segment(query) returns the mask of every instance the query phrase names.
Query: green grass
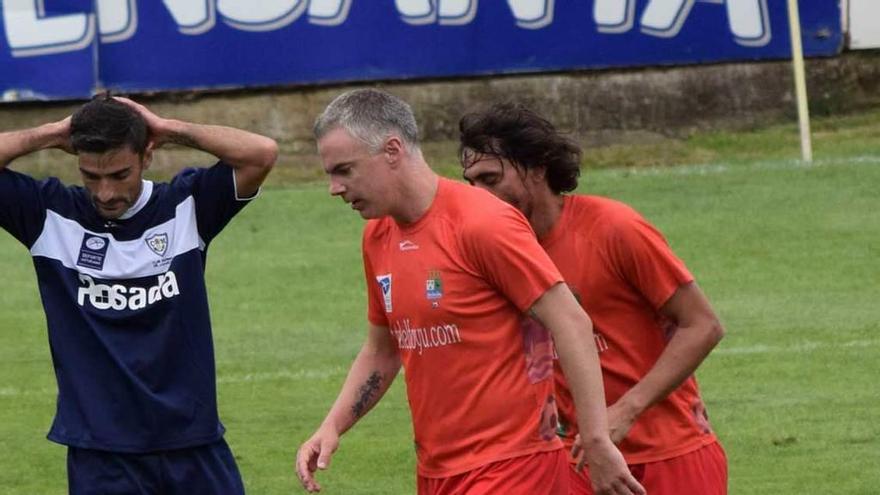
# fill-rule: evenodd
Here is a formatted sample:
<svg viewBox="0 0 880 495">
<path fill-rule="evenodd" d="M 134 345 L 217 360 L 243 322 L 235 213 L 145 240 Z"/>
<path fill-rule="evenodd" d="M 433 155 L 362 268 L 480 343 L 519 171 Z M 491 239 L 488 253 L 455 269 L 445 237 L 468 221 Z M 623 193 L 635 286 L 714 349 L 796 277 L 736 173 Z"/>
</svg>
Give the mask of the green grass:
<svg viewBox="0 0 880 495">
<path fill-rule="evenodd" d="M 876 493 L 880 480 L 880 386 L 880 214 L 880 136 L 876 113 L 816 123 L 816 165 L 804 166 L 790 158 L 798 155 L 796 132 L 790 126 L 746 133 L 701 135 L 678 144 L 691 165 L 672 167 L 634 161 L 638 167 L 586 171 L 582 190 L 628 201 L 659 226 L 698 278 L 724 322 L 729 334 L 698 372 L 713 424 L 729 454 L 731 494 Z M 210 248 L 208 273 L 216 346 L 221 414 L 250 494 L 298 493 L 292 465 L 296 447 L 314 430 L 333 400 L 365 333 L 365 310 L 359 246 L 362 223 L 345 205 L 327 196 L 324 184 L 270 189 L 235 220 Z M 54 411 L 55 387 L 42 314 L 28 253 L 9 236 L 0 233 L 0 271 L 4 282 L 0 305 L 0 492 L 7 494 L 66 494 L 65 449 L 44 439 Z M 326 493 L 355 494 L 413 493 L 414 467 L 409 416 L 401 382 L 397 382 L 380 404 L 345 437 L 329 471 L 320 476 Z"/>
</svg>

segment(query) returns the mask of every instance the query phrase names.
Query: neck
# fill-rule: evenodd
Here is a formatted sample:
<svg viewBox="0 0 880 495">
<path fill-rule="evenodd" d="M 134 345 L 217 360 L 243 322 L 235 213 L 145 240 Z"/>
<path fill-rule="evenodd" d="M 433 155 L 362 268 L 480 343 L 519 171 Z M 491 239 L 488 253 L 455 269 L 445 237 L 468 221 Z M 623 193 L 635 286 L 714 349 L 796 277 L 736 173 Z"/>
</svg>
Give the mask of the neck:
<svg viewBox="0 0 880 495">
<path fill-rule="evenodd" d="M 435 198 L 439 183 L 439 178 L 422 158 L 418 158 L 412 163 L 405 166 L 405 172 L 402 176 L 397 201 L 398 207 L 390 214 L 398 224 L 405 225 L 415 223 L 424 216 L 431 206 Z"/>
<path fill-rule="evenodd" d="M 548 234 L 560 217 L 564 203 L 564 196 L 554 193 L 548 188 L 534 197 L 534 201 L 532 209 L 528 217 L 529 222 L 535 232 L 538 239 L 542 239 Z"/>
</svg>

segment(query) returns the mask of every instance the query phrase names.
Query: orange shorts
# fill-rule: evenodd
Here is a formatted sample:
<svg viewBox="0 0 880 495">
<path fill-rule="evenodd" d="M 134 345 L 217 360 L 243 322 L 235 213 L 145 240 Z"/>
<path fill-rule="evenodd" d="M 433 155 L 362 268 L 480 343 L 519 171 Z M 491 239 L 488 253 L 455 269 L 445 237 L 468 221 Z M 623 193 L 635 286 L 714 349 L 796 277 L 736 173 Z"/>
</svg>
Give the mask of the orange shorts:
<svg viewBox="0 0 880 495">
<path fill-rule="evenodd" d="M 713 443 L 683 455 L 660 461 L 641 464 L 629 465 L 630 470 L 635 478 L 641 483 L 649 495 L 726 495 L 728 478 L 727 461 L 724 450 L 718 442 Z M 587 468 L 578 474 L 572 463 L 569 471 L 571 479 L 569 495 L 594 495 Z"/>
<path fill-rule="evenodd" d="M 491 463 L 461 474 L 445 478 L 429 478 L 418 475 L 418 495 L 569 495 L 569 467 L 568 456 L 564 450 L 560 449 L 555 451 L 532 454 Z"/>
</svg>

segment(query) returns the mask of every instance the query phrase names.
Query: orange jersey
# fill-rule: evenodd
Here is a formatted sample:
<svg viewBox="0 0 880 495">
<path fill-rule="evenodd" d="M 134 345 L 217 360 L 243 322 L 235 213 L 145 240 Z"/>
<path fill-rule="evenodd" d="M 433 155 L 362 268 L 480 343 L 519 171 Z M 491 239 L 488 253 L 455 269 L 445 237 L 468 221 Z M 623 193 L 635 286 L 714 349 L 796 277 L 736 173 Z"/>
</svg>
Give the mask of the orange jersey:
<svg viewBox="0 0 880 495">
<path fill-rule="evenodd" d="M 400 226 L 389 217 L 368 222 L 364 232 L 363 249 L 369 301 L 368 316 L 371 323 L 388 328 L 401 355 L 413 423 L 419 476 L 438 478 L 456 475 L 500 460 L 562 448 L 555 434 L 556 412 L 553 386 L 552 342 L 548 333 L 522 314 L 551 287 L 563 279 L 537 241 L 527 221 L 518 211 L 482 190 L 441 178 L 436 196 L 429 210 L 415 224 Z"/>
<path fill-rule="evenodd" d="M 675 256 L 661 233 L 630 207 L 612 200 L 595 196 L 565 196 L 561 217 L 541 243 L 593 321 L 596 343 L 601 363 L 607 404 L 611 405 L 648 373 L 664 349 L 676 327 L 658 311 L 680 286 L 694 280 L 680 259 Z M 666 398 L 644 412 L 619 446 L 628 464 L 638 464 L 666 459 L 687 453 L 715 441 L 693 375 Z M 555 371 L 560 418 L 559 433 L 569 448 L 577 432 L 574 404 L 558 362 Z"/>
</svg>

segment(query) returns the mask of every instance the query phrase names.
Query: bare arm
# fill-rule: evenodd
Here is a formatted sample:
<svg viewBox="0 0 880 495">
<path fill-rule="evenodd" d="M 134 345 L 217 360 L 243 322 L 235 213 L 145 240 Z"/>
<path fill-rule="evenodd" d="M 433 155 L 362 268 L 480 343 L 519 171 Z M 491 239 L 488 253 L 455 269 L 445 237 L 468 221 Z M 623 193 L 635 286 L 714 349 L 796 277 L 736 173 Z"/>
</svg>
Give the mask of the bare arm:
<svg viewBox="0 0 880 495">
<path fill-rule="evenodd" d="M 673 295 L 661 308 L 661 312 L 677 325 L 677 329 L 651 370 L 631 389 L 609 408 L 608 413 L 612 439 L 616 444 L 623 439 L 639 416 L 650 407 L 665 398 L 695 372 L 705 358 L 724 336 L 724 330 L 706 297 L 697 284 L 693 282 L 679 287 Z"/>
<path fill-rule="evenodd" d="M 368 337 L 352 365 L 347 377 L 335 402 L 317 431 L 299 448 L 296 465 L 297 474 L 304 488 L 310 492 L 320 491 L 320 486 L 315 479 L 314 474 L 317 469 L 326 469 L 339 443 L 339 437 L 347 431 L 377 403 L 390 386 L 399 371 L 401 363 L 398 351 L 387 328 L 370 324 Z"/>
<path fill-rule="evenodd" d="M 613 444 L 608 434 L 604 390 L 598 356 L 593 335 L 592 323 L 565 284 L 559 283 L 552 287 L 532 306 L 531 311 L 552 334 L 563 370 L 572 392 L 577 413 L 577 418 L 586 461 L 590 466 L 591 477 L 596 495 L 622 493 L 644 494 L 644 490 L 632 476 L 622 455 Z M 583 459 L 578 468 L 582 467 Z"/>
<path fill-rule="evenodd" d="M 140 113 L 146 121 L 149 128 L 152 149 L 156 149 L 167 143 L 172 143 L 193 148 L 212 154 L 235 169 L 236 191 L 240 197 L 249 197 L 256 193 L 272 168 L 278 156 L 278 145 L 273 139 L 243 130 L 224 126 L 198 124 L 159 117 L 144 106 L 126 98 L 116 97 L 119 101 L 128 105 Z"/>
<path fill-rule="evenodd" d="M 74 153 L 69 141 L 70 117 L 60 121 L 46 124 L 33 128 L 22 130 L 0 133 L 0 169 L 4 168 L 15 159 L 40 150 L 54 148 L 61 149 L 70 153 Z"/>
</svg>

